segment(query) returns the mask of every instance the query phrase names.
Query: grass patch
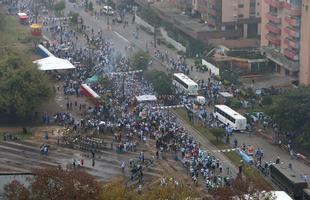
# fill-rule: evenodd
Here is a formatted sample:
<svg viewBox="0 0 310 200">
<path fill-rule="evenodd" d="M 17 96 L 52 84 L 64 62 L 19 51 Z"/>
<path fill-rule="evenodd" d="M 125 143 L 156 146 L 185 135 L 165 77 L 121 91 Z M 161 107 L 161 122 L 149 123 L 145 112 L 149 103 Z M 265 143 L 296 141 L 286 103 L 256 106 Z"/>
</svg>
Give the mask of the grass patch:
<svg viewBox="0 0 310 200">
<path fill-rule="evenodd" d="M 219 149 L 227 149 L 231 148 L 230 146 L 221 141 L 217 142 L 216 137 L 212 134 L 208 128 L 205 128 L 200 120 L 195 120 L 195 122 L 190 122 L 188 118 L 186 109 L 182 108 L 183 109 L 175 109 L 174 111 L 184 120 L 195 129 L 203 136 L 207 138 L 209 141 Z M 272 186 L 262 177 L 258 171 L 246 163 L 244 163 L 243 172 L 244 175 L 249 178 L 255 182 L 257 182 L 261 183 L 267 188 L 272 188 Z M 228 152 L 224 153 L 227 157 L 234 165 L 238 167 L 240 163 L 241 158 L 238 154 L 237 152 L 231 151 L 232 152 Z"/>
<path fill-rule="evenodd" d="M 0 16 L 3 17 L 4 24 L 3 31 L 0 32 L 0 42 L 9 44 L 16 43 L 18 40 L 27 36 L 30 35 L 30 29 L 28 25 L 21 25 L 18 20 L 17 17 L 17 15 L 15 16 L 4 14 L 4 12 L 1 8 L 0 10 Z"/>
</svg>

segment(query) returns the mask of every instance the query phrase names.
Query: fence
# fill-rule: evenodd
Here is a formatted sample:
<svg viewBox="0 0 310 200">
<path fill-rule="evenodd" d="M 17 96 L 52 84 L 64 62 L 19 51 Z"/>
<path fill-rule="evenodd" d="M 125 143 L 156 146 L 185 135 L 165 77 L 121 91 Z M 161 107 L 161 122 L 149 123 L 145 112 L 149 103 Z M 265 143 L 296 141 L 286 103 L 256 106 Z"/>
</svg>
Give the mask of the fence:
<svg viewBox="0 0 310 200">
<path fill-rule="evenodd" d="M 145 21 L 137 15 L 135 15 L 135 23 L 137 23 L 137 24 L 145 27 L 149 29 L 150 29 L 150 30 L 153 34 L 155 31 L 154 27 Z"/>
<path fill-rule="evenodd" d="M 185 47 L 181 44 L 170 37 L 168 36 L 167 31 L 162 28 L 160 28 L 161 35 L 162 35 L 165 40 L 173 46 L 179 51 L 187 52 L 186 51 L 186 47 Z"/>
</svg>

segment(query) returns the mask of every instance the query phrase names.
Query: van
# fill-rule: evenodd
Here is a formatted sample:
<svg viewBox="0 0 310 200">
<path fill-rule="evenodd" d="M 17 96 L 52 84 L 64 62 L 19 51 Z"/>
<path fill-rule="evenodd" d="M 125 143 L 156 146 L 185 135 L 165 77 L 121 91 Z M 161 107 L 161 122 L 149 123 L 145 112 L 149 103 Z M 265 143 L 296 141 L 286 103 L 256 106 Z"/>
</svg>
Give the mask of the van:
<svg viewBox="0 0 310 200">
<path fill-rule="evenodd" d="M 105 6 L 102 8 L 102 12 L 107 15 L 113 15 L 114 13 L 113 8 L 110 6 Z"/>
</svg>

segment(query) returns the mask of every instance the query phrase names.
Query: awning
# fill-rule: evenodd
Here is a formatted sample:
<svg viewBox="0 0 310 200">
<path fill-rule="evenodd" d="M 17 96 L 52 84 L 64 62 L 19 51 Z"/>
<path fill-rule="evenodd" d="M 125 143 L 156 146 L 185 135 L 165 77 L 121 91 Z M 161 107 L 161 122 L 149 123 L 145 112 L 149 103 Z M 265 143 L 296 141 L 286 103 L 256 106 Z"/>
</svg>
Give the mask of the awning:
<svg viewBox="0 0 310 200">
<path fill-rule="evenodd" d="M 137 101 L 140 102 L 155 101 L 157 101 L 157 99 L 155 95 L 143 95 L 139 96 L 136 96 Z"/>
<path fill-rule="evenodd" d="M 49 57 L 41 59 L 32 62 L 36 64 L 39 66 L 39 70 L 47 71 L 48 70 L 57 70 L 70 69 L 74 69 L 75 67 L 71 62 L 65 59 L 61 59 L 56 57 Z"/>
</svg>

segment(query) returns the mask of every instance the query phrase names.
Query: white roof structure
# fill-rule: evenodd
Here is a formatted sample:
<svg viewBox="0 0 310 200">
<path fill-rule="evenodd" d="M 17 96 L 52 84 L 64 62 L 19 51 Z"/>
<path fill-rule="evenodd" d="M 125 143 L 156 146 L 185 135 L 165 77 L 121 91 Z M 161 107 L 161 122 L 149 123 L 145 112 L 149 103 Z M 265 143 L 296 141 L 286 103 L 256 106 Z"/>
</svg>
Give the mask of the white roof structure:
<svg viewBox="0 0 310 200">
<path fill-rule="evenodd" d="M 155 101 L 157 101 L 157 99 L 155 95 L 143 95 L 139 96 L 136 96 L 137 101 L 140 102 Z"/>
<path fill-rule="evenodd" d="M 61 59 L 56 57 L 49 57 L 41 59 L 32 62 L 39 65 L 39 70 L 47 71 L 50 70 L 57 70 L 70 69 L 74 69 L 75 67 L 71 62 L 65 59 Z"/>
</svg>

